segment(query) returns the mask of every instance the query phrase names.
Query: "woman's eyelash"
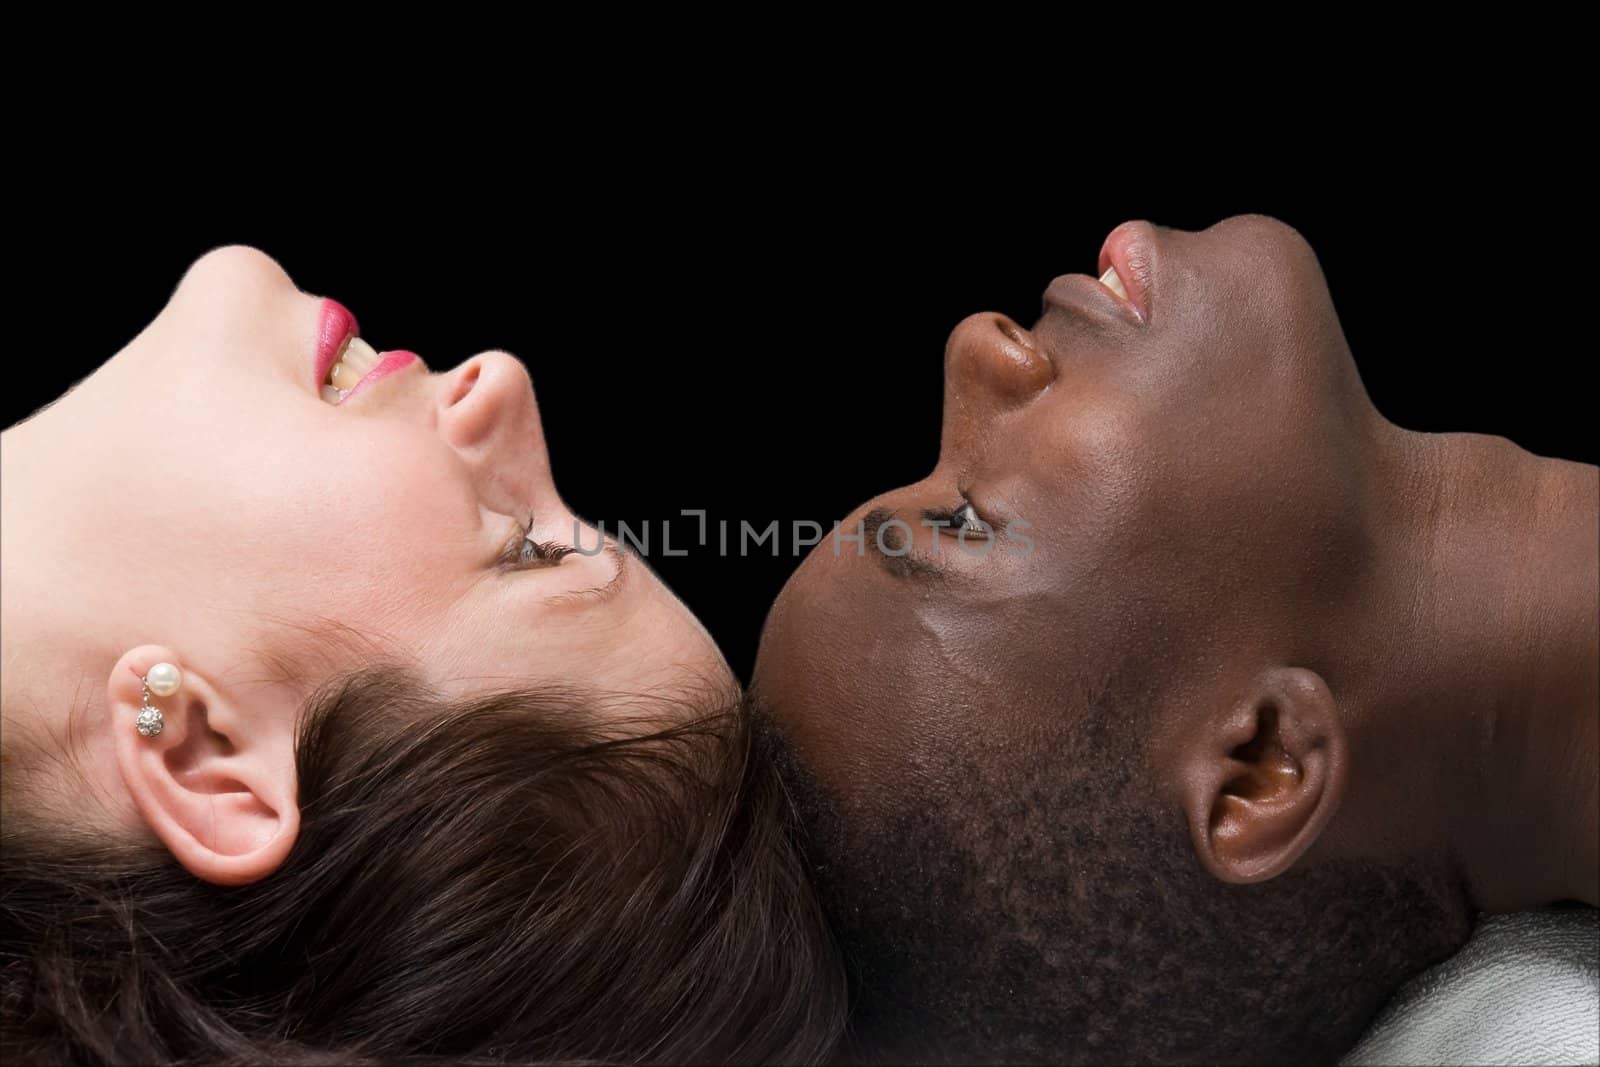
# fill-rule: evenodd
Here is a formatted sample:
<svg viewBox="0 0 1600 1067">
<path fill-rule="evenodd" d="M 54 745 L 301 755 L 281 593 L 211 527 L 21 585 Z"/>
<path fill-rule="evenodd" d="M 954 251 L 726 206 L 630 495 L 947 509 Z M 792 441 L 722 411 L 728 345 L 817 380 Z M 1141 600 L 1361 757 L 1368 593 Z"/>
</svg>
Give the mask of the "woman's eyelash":
<svg viewBox="0 0 1600 1067">
<path fill-rule="evenodd" d="M 534 517 L 530 515 L 525 526 L 519 529 L 518 535 L 508 547 L 502 557 L 502 563 L 514 570 L 531 569 L 555 564 L 576 550 L 571 546 L 549 541 L 537 541 L 532 536 Z"/>
</svg>

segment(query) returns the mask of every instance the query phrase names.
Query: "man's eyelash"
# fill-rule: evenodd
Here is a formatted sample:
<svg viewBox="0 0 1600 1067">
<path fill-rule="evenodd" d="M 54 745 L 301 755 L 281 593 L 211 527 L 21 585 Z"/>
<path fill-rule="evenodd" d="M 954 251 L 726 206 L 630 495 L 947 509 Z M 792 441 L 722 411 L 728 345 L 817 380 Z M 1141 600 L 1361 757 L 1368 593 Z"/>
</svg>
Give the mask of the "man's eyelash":
<svg viewBox="0 0 1600 1067">
<path fill-rule="evenodd" d="M 951 533 L 959 533 L 964 527 L 970 535 L 987 534 L 991 528 L 968 501 L 963 500 L 953 507 L 930 509 L 923 511 L 923 517 L 926 521 L 952 528 Z"/>
<path fill-rule="evenodd" d="M 549 541 L 537 541 L 531 536 L 535 517 L 531 515 L 502 555 L 501 562 L 511 570 L 523 570 L 549 566 L 559 563 L 561 559 L 575 551 L 572 546 Z"/>
</svg>

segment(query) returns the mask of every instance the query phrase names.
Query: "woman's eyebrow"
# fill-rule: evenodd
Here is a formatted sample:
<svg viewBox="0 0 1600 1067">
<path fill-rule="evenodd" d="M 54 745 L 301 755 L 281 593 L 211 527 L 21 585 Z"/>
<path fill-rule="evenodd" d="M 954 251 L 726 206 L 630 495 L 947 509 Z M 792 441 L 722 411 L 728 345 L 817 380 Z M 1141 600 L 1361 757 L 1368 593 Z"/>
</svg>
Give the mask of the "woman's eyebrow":
<svg viewBox="0 0 1600 1067">
<path fill-rule="evenodd" d="M 626 579 L 637 564 L 632 561 L 629 553 L 613 539 L 607 539 L 603 546 L 605 554 L 615 561 L 615 571 L 605 583 L 588 589 L 554 594 L 545 599 L 547 604 L 560 605 L 571 603 L 602 603 L 614 598 L 627 584 Z"/>
</svg>

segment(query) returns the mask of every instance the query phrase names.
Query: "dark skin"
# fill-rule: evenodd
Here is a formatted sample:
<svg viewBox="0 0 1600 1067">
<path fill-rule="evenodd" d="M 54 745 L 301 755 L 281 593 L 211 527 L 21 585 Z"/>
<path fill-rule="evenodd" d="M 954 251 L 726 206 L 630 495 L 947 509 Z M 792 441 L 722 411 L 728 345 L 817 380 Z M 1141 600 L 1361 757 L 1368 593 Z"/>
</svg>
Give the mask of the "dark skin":
<svg viewBox="0 0 1600 1067">
<path fill-rule="evenodd" d="M 1593 466 L 1532 456 L 1501 437 L 1408 432 L 1384 420 L 1365 395 L 1313 250 L 1293 228 L 1263 216 L 1237 216 L 1197 233 L 1127 222 L 1108 237 L 1099 268 L 1115 266 L 1131 300 L 1080 274 L 1054 280 L 1032 330 L 991 312 L 965 318 L 948 338 L 940 461 L 929 477 L 871 500 L 842 523 L 846 534 L 867 522 L 864 545 L 823 539 L 792 577 L 768 617 L 754 680 L 802 760 L 849 807 L 937 806 L 971 756 L 1027 745 L 1107 679 L 1135 680 L 1157 712 L 1142 768 L 1185 826 L 1200 864 L 1222 882 L 1253 883 L 1335 857 L 1396 857 L 1442 849 L 1454 858 L 1479 910 L 1503 913 L 1570 899 L 1600 906 L 1600 472 Z M 953 524 L 976 519 L 990 526 L 959 537 Z"/>
</svg>

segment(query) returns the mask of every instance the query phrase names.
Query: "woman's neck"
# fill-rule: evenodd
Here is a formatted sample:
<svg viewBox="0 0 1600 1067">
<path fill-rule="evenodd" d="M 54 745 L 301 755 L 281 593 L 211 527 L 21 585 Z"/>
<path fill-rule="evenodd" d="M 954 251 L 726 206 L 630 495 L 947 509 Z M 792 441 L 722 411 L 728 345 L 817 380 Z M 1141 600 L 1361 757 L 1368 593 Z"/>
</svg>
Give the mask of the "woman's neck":
<svg viewBox="0 0 1600 1067">
<path fill-rule="evenodd" d="M 99 823 L 99 814 L 84 804 L 79 789 L 60 774 L 33 774 L 34 767 L 71 766 L 90 778 L 115 766 L 104 716 L 106 671 L 120 653 L 110 643 L 131 619 L 125 597 L 116 592 L 128 588 L 126 575 L 117 575 L 115 560 L 91 551 L 92 527 L 85 541 L 83 527 L 118 520 L 115 516 L 93 519 L 83 510 L 83 487 L 71 482 L 72 464 L 39 464 L 37 457 L 51 454 L 54 419 L 49 408 L 0 433 L 0 662 L 0 708 L 5 720 L 0 736 L 0 762 L 5 766 L 5 803 L 65 803 L 74 816 Z M 134 815 L 122 789 L 97 790 L 109 820 L 119 825 Z M 42 780 L 56 783 L 44 792 L 29 786 Z"/>
</svg>

